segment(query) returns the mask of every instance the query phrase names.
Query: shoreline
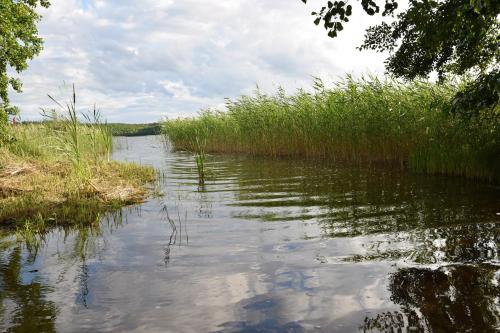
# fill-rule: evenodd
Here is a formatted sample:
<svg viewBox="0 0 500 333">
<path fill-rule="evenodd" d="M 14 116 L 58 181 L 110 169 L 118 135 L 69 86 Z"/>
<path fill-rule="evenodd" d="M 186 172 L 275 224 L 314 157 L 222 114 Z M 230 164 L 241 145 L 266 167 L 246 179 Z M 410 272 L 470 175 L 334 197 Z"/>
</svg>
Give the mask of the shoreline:
<svg viewBox="0 0 500 333">
<path fill-rule="evenodd" d="M 90 168 L 92 175 L 87 179 L 81 182 L 71 175 L 71 166 L 63 162 L 41 162 L 25 161 L 21 164 L 17 163 L 6 164 L 0 173 L 0 225 L 5 226 L 14 225 L 40 219 L 51 221 L 55 224 L 83 223 L 95 220 L 100 214 L 134 204 L 142 203 L 152 192 L 151 185 L 156 177 L 155 171 L 150 167 L 130 163 L 112 162 Z"/>
</svg>

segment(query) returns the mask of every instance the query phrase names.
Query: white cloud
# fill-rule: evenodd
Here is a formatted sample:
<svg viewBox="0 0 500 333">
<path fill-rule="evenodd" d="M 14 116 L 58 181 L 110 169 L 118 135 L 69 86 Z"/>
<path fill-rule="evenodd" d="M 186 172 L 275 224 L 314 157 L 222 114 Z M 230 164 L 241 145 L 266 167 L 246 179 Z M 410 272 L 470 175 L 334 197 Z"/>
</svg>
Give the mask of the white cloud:
<svg viewBox="0 0 500 333">
<path fill-rule="evenodd" d="M 361 74 L 370 71 L 377 74 L 383 73 L 383 57 L 378 54 L 354 50 L 361 42 L 365 28 L 376 21 L 365 15 L 354 16 L 338 39 L 329 39 L 322 28 L 315 26 L 309 13 L 323 4 L 319 0 L 306 7 L 300 0 L 223 0 L 215 2 L 200 0 L 167 1 L 157 0 L 53 0 L 51 8 L 41 11 L 44 17 L 40 25 L 40 31 L 45 41 L 45 51 L 30 63 L 30 68 L 20 75 L 24 85 L 24 94 L 11 94 L 13 102 L 21 107 L 25 119 L 37 118 L 39 107 L 49 104 L 46 94 L 55 92 L 63 82 L 76 83 L 81 107 L 97 103 L 110 121 L 145 122 L 158 120 L 162 116 L 193 115 L 201 108 L 222 105 L 224 97 L 233 98 L 252 91 L 257 83 L 264 91 L 274 91 L 279 84 L 291 93 L 298 88 L 308 88 L 311 84 L 311 76 L 319 76 L 331 81 L 347 72 Z"/>
</svg>

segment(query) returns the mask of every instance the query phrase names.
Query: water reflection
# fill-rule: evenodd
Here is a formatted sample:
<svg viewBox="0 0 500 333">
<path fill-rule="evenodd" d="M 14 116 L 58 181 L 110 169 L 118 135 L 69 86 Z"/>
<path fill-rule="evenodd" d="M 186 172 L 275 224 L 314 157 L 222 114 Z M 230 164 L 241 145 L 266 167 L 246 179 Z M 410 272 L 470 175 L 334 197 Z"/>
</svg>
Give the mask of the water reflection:
<svg viewBox="0 0 500 333">
<path fill-rule="evenodd" d="M 343 257 L 336 252 L 329 257 L 348 261 L 379 260 L 403 260 L 423 264 L 434 264 L 456 262 L 499 262 L 500 216 L 496 213 L 500 208 L 499 190 L 495 188 L 455 178 L 405 174 L 397 170 L 377 169 L 341 168 L 301 161 L 272 161 L 261 159 L 235 159 L 225 164 L 214 157 L 206 164 L 214 176 L 207 184 L 214 197 L 231 207 L 231 217 L 239 219 L 255 219 L 267 222 L 303 222 L 316 224 L 321 229 L 319 233 L 304 234 L 304 240 L 319 237 L 323 239 L 347 238 L 358 239 L 363 242 L 363 248 Z M 181 160 L 175 169 L 187 171 L 180 166 L 186 163 Z"/>
<path fill-rule="evenodd" d="M 234 217 L 257 218 L 267 221 L 319 220 L 324 234 L 331 237 L 365 235 L 374 233 L 395 232 L 420 228 L 440 227 L 465 223 L 500 221 L 496 214 L 500 204 L 498 197 L 498 189 L 453 178 L 403 174 L 399 170 L 343 168 L 297 161 L 237 160 L 222 167 L 217 163 L 210 165 L 217 177 L 210 186 L 214 192 L 227 190 L 228 183 L 223 185 L 222 182 L 236 178 L 237 185 L 235 189 L 237 196 L 230 205 L 247 209 L 237 209 Z"/>
<path fill-rule="evenodd" d="M 396 170 L 338 168 L 298 161 L 273 161 L 269 160 L 223 157 L 230 160 L 226 163 L 217 157 L 212 157 L 207 164 L 212 176 L 206 183 L 206 191 L 212 196 L 201 198 L 199 205 L 223 204 L 233 220 L 257 220 L 265 222 L 313 224 L 319 229 L 305 227 L 304 240 L 319 240 L 324 246 L 315 253 L 315 259 L 322 264 L 386 262 L 392 265 L 403 263 L 426 266 L 400 269 L 390 275 L 390 300 L 403 309 L 379 313 L 376 317 L 367 317 L 361 329 L 365 331 L 395 332 L 401 330 L 433 332 L 480 330 L 486 332 L 498 329 L 499 297 L 498 279 L 493 279 L 499 262 L 500 222 L 497 212 L 500 208 L 499 189 L 459 179 L 406 174 Z M 277 317 L 267 305 L 276 303 L 270 294 L 259 308 L 267 314 L 259 320 L 254 320 L 245 306 L 245 320 L 224 323 L 220 332 L 297 331 L 322 330 L 293 321 L 275 321 Z M 189 161 L 181 158 L 174 162 L 174 179 L 186 187 L 193 186 L 189 176 Z M 445 289 L 454 290 L 454 294 L 444 294 Z M 340 327 L 327 326 L 336 331 L 343 331 Z M 473 283 L 476 289 L 467 288 L 467 283 Z M 285 250 L 285 256 L 291 256 L 291 251 Z M 432 309 L 445 307 L 441 312 Z"/>
<path fill-rule="evenodd" d="M 429 269 L 411 268 L 401 269 L 391 275 L 389 287 L 392 301 L 401 306 L 401 311 L 379 313 L 373 317 L 365 318 L 362 328 L 364 332 L 400 332 L 409 330 L 417 332 L 497 332 L 500 328 L 500 267 L 492 265 L 461 265 L 459 266 L 447 266 L 434 270 Z"/>
<path fill-rule="evenodd" d="M 53 289 L 46 285 L 41 277 L 37 273 L 37 269 L 30 269 L 33 265 L 33 258 L 23 258 L 23 254 L 21 245 L 17 245 L 3 252 L 0 257 L 0 299 L 1 305 L 0 310 L 6 332 L 55 332 L 55 319 L 57 315 L 57 307 L 55 303 L 46 299 L 45 295 Z"/>
<path fill-rule="evenodd" d="M 247 322 L 231 322 L 222 324 L 223 329 L 216 332 L 217 333 L 253 333 L 258 332 L 281 333 L 299 333 L 306 332 L 306 329 L 299 324 L 300 323 L 293 322 L 281 324 L 276 320 L 268 319 L 263 321 L 256 324 L 250 324 Z"/>
<path fill-rule="evenodd" d="M 366 240 L 364 253 L 345 258 L 346 261 L 389 260 L 403 260 L 423 264 L 475 263 L 488 262 L 499 262 L 500 223 L 477 223 L 475 224 L 460 224 L 454 227 L 444 228 L 416 229 L 409 232 L 402 232 L 395 234 L 385 234 Z"/>
<path fill-rule="evenodd" d="M 164 217 L 165 221 L 170 225 L 171 231 L 170 235 L 168 238 L 168 242 L 164 250 L 165 255 L 164 260 L 166 266 L 170 261 L 171 247 L 177 244 L 181 246 L 184 238 L 186 246 L 189 244 L 189 237 L 187 227 L 187 211 L 185 211 L 182 220 L 179 206 L 176 207 L 177 216 L 177 220 L 175 220 L 170 216 L 169 211 L 168 205 L 164 202 L 162 204 L 161 212 Z"/>
<path fill-rule="evenodd" d="M 60 272 L 59 279 L 65 279 L 70 267 L 78 267 L 75 276 L 77 288 L 75 303 L 87 307 L 88 299 L 90 292 L 88 284 L 89 272 L 88 257 L 95 257 L 103 248 L 106 241 L 103 229 L 111 232 L 123 224 L 123 215 L 122 210 L 94 219 L 94 222 L 54 228 L 46 227 L 44 222 L 35 220 L 18 230 L 14 234 L 3 232 L 3 236 L 0 240 L 2 247 L 0 255 L 0 310 L 3 318 L 0 326 L 6 332 L 55 332 L 57 316 L 59 312 L 56 302 L 49 300 L 48 296 L 56 291 L 58 286 L 49 284 L 43 273 L 42 250 L 47 248 L 54 237 L 59 239 L 63 248 L 58 247 L 55 253 L 60 261 L 64 262 L 65 269 Z"/>
<path fill-rule="evenodd" d="M 393 332 L 493 331 L 499 327 L 499 294 L 500 192 L 496 188 L 459 179 L 406 174 L 396 170 L 374 168 L 360 169 L 300 161 L 254 159 L 242 157 L 208 156 L 206 163 L 207 175 L 204 186 L 200 188 L 194 157 L 185 153 L 166 153 L 161 143 L 148 138 L 132 138 L 113 154 L 117 159 L 142 161 L 161 170 L 164 197 L 151 199 L 131 211 L 67 228 L 44 229 L 41 225 L 15 235 L 7 232 L 0 241 L 0 279 L 1 311 L 0 331 L 107 331 L 178 332 Z"/>
</svg>

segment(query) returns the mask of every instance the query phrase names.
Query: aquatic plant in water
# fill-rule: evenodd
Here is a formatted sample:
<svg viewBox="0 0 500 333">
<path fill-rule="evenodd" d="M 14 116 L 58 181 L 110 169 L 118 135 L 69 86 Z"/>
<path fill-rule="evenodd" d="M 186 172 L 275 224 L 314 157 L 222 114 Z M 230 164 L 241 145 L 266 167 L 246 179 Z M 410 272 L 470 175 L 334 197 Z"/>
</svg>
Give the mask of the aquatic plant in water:
<svg viewBox="0 0 500 333">
<path fill-rule="evenodd" d="M 195 160 L 200 184 L 204 184 L 205 180 L 205 160 L 206 158 L 205 153 L 206 139 L 203 135 L 201 131 L 196 131 L 196 134 L 194 138 L 194 144 Z"/>
</svg>

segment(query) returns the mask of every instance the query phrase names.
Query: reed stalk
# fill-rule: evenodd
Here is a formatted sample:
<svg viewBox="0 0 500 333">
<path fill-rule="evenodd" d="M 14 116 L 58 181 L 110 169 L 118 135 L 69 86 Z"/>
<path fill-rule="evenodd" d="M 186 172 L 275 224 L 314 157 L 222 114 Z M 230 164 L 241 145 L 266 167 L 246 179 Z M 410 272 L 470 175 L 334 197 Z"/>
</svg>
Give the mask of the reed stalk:
<svg viewBox="0 0 500 333">
<path fill-rule="evenodd" d="M 194 145 L 195 160 L 200 184 L 205 184 L 205 163 L 206 155 L 205 157 L 206 136 L 205 138 L 206 133 L 199 130 L 197 130 L 195 134 L 194 141 Z"/>
</svg>

